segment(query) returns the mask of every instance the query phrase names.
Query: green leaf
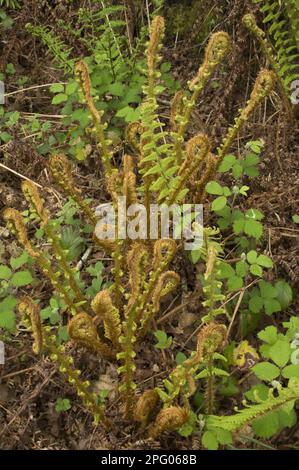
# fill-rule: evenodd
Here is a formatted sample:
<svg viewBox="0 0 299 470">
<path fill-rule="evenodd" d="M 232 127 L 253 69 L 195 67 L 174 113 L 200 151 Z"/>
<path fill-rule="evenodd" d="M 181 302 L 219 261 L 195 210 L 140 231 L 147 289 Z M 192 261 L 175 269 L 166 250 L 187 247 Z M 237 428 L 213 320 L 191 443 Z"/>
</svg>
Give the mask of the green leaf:
<svg viewBox="0 0 299 470">
<path fill-rule="evenodd" d="M 251 264 L 255 264 L 257 260 L 257 252 L 255 250 L 251 250 L 251 251 L 247 253 L 247 261 Z"/>
<path fill-rule="evenodd" d="M 219 167 L 218 171 L 221 173 L 227 172 L 228 171 L 232 168 L 236 161 L 236 157 L 233 155 L 226 155 L 223 160 Z"/>
<path fill-rule="evenodd" d="M 78 89 L 78 83 L 75 81 L 74 81 L 67 84 L 65 92 L 69 96 L 73 95 Z M 62 89 L 61 91 L 63 91 Z"/>
<path fill-rule="evenodd" d="M 202 443 L 205 448 L 209 450 L 217 450 L 219 446 L 217 439 L 214 434 L 210 431 L 205 431 L 202 437 Z"/>
<path fill-rule="evenodd" d="M 273 326 L 268 326 L 263 330 L 258 333 L 258 337 L 263 341 L 271 345 L 275 343 L 277 340 L 277 328 Z"/>
<path fill-rule="evenodd" d="M 219 264 L 219 273 L 217 277 L 220 279 L 227 279 L 233 276 L 235 276 L 235 272 L 231 265 L 223 261 L 220 261 Z"/>
<path fill-rule="evenodd" d="M 32 275 L 31 275 L 30 271 L 20 271 L 16 273 L 13 276 L 11 280 L 11 284 L 16 287 L 20 287 L 28 285 L 32 283 L 33 281 Z"/>
<path fill-rule="evenodd" d="M 252 264 L 250 267 L 250 271 L 253 275 L 257 276 L 262 277 L 263 273 L 263 271 L 261 267 L 257 264 Z"/>
<path fill-rule="evenodd" d="M 52 99 L 52 103 L 53 105 L 57 105 L 62 103 L 68 100 L 68 95 L 64 93 L 60 93 L 58 94 Z"/>
<path fill-rule="evenodd" d="M 4 265 L 0 265 L 0 279 L 7 280 L 11 278 L 12 272 L 10 268 Z"/>
<path fill-rule="evenodd" d="M 261 291 L 261 296 L 264 298 L 268 298 L 272 299 L 276 297 L 277 295 L 276 289 L 269 283 L 263 280 L 262 279 L 259 283 L 260 293 Z"/>
<path fill-rule="evenodd" d="M 187 357 L 184 353 L 180 352 L 178 352 L 175 358 L 176 363 L 177 365 L 181 365 L 187 358 Z"/>
<path fill-rule="evenodd" d="M 245 220 L 244 228 L 244 232 L 248 235 L 253 237 L 256 239 L 262 238 L 261 237 L 263 233 L 263 227 L 261 223 L 255 220 L 251 220 L 253 219 L 249 220 Z"/>
<path fill-rule="evenodd" d="M 252 424 L 253 429 L 256 435 L 257 436 L 263 438 L 269 438 L 276 434 L 279 430 L 279 420 L 278 413 L 274 411 L 267 414 L 261 418 L 254 420 Z"/>
<path fill-rule="evenodd" d="M 222 445 L 227 445 L 232 444 L 232 435 L 230 431 L 220 428 L 216 427 L 212 429 L 214 430 L 213 431 L 216 435 L 218 442 Z"/>
<path fill-rule="evenodd" d="M 226 206 L 227 202 L 227 198 L 224 196 L 220 196 L 213 201 L 212 206 L 212 210 L 215 211 L 219 211 L 223 209 Z"/>
<path fill-rule="evenodd" d="M 19 257 L 15 258 L 12 257 L 10 260 L 10 265 L 12 268 L 12 269 L 16 270 L 23 266 L 28 260 L 29 257 L 27 252 L 25 250 Z"/>
<path fill-rule="evenodd" d="M 124 92 L 125 89 L 123 84 L 121 82 L 117 82 L 110 85 L 108 90 L 112 95 L 119 96 L 123 96 Z"/>
<path fill-rule="evenodd" d="M 16 326 L 16 319 L 15 315 L 14 310 L 17 304 L 17 300 L 16 298 L 12 296 L 8 296 L 1 302 L 0 303 L 0 328 L 3 328 L 9 331 L 14 331 Z"/>
<path fill-rule="evenodd" d="M 272 382 L 271 381 L 278 377 L 280 373 L 280 369 L 276 366 L 268 362 L 261 362 L 257 364 L 256 364 L 252 369 L 256 376 L 261 380 L 268 381 Z"/>
<path fill-rule="evenodd" d="M 244 261 L 240 261 L 236 263 L 236 274 L 240 277 L 245 277 L 247 275 L 248 271 L 248 266 L 246 262 Z"/>
<path fill-rule="evenodd" d="M 233 291 L 240 289 L 243 287 L 243 279 L 240 277 L 236 276 L 232 276 L 232 277 L 228 279 L 228 288 L 230 292 Z"/>
<path fill-rule="evenodd" d="M 299 215 L 296 214 L 292 216 L 292 219 L 294 223 L 299 224 Z"/>
<path fill-rule="evenodd" d="M 55 83 L 51 85 L 50 90 L 51 92 L 55 94 L 59 93 L 63 93 L 64 91 L 64 84 L 60 83 Z"/>
<path fill-rule="evenodd" d="M 263 298 L 258 295 L 253 295 L 250 299 L 249 304 L 249 308 L 251 312 L 255 313 L 259 313 L 262 309 L 264 305 L 264 303 Z"/>
<path fill-rule="evenodd" d="M 214 181 L 210 181 L 206 186 L 206 192 L 213 195 L 223 195 L 223 189 L 221 185 L 218 182 Z"/>
<path fill-rule="evenodd" d="M 292 289 L 289 284 L 285 281 L 284 280 L 280 280 L 275 283 L 275 288 L 277 295 L 277 299 L 281 306 L 282 310 L 284 310 L 289 307 L 289 306 L 292 302 L 293 297 L 293 293 Z"/>
<path fill-rule="evenodd" d="M 55 405 L 55 409 L 57 413 L 59 413 L 67 411 L 71 408 L 71 403 L 69 399 L 63 398 L 58 398 L 56 401 Z"/>
<path fill-rule="evenodd" d="M 269 355 L 270 357 L 276 365 L 280 367 L 284 367 L 288 362 L 290 358 L 291 350 L 289 343 L 280 339 L 278 339 L 275 344 L 270 347 L 269 351 Z"/>
<path fill-rule="evenodd" d="M 265 255 L 259 255 L 256 262 L 261 266 L 267 268 L 272 268 L 273 266 L 273 264 L 272 259 Z"/>
<path fill-rule="evenodd" d="M 271 315 L 274 313 L 279 312 L 281 311 L 281 307 L 279 302 L 275 299 L 265 299 L 264 302 L 265 311 L 267 315 Z"/>
<path fill-rule="evenodd" d="M 299 379 L 299 364 L 293 364 L 285 367 L 282 371 L 282 376 L 285 378 L 290 379 L 293 377 L 298 377 Z"/>
</svg>

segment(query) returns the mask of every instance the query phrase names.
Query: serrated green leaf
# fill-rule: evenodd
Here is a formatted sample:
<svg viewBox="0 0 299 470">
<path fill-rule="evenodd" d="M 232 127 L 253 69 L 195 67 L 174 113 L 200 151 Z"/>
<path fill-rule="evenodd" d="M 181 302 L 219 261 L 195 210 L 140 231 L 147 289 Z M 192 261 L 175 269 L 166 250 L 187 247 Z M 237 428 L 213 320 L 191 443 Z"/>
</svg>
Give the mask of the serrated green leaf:
<svg viewBox="0 0 299 470">
<path fill-rule="evenodd" d="M 280 369 L 276 366 L 268 362 L 261 362 L 255 365 L 254 365 L 252 369 L 256 376 L 261 380 L 268 381 L 272 382 L 271 381 L 277 378 L 280 374 Z"/>
<path fill-rule="evenodd" d="M 12 272 L 10 268 L 9 267 L 4 265 L 0 265 L 0 279 L 7 280 L 12 276 Z"/>
<path fill-rule="evenodd" d="M 290 358 L 291 350 L 289 343 L 280 339 L 278 339 L 271 347 L 269 350 L 269 355 L 270 357 L 276 365 L 280 367 L 284 367 L 288 362 Z"/>
<path fill-rule="evenodd" d="M 214 181 L 210 181 L 206 186 L 206 192 L 213 195 L 223 195 L 223 189 L 221 185 L 218 182 Z"/>
<path fill-rule="evenodd" d="M 11 280 L 11 284 L 16 287 L 20 287 L 28 285 L 32 283 L 33 281 L 32 275 L 31 275 L 30 271 L 19 271 L 12 276 Z"/>
<path fill-rule="evenodd" d="M 220 196 L 213 201 L 212 205 L 212 209 L 213 211 L 217 211 L 221 210 L 226 206 L 227 202 L 227 198 L 224 196 Z"/>
</svg>

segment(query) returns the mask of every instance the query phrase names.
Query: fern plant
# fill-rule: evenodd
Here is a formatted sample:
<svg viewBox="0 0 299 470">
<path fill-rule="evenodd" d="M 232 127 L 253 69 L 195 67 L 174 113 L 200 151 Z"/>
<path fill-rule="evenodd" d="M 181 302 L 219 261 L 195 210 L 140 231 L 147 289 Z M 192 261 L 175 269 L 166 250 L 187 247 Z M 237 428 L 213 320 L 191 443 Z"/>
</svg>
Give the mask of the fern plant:
<svg viewBox="0 0 299 470">
<path fill-rule="evenodd" d="M 203 325 L 198 337 L 197 349 L 182 366 L 174 369 L 165 385 L 168 389 L 167 394 L 161 390 L 148 390 L 138 399 L 136 395 L 136 343 L 146 339 L 155 318 L 159 315 L 161 302 L 179 286 L 180 278 L 171 266 L 179 245 L 171 238 L 148 239 L 148 229 L 136 240 L 111 235 L 112 222 L 104 219 L 99 226 L 92 203 L 86 200 L 75 184 L 70 163 L 65 155 L 55 155 L 50 159 L 49 166 L 54 179 L 73 201 L 94 230 L 93 240 L 96 249 L 104 249 L 112 259 L 112 282 L 109 288 L 99 291 L 91 301 L 82 287 L 80 273 L 69 261 L 69 253 L 55 227 L 37 187 L 30 181 L 23 182 L 22 189 L 29 206 L 30 218 L 36 226 L 40 226 L 50 249 L 42 253 L 29 237 L 24 219 L 16 209 L 9 208 L 3 213 L 9 227 L 46 277 L 66 306 L 69 337 L 75 345 L 87 348 L 106 360 L 118 362 L 120 380 L 119 393 L 123 406 L 125 420 L 134 419 L 146 427 L 156 414 L 155 422 L 149 429 L 149 437 L 156 438 L 164 431 L 177 429 L 187 423 L 192 413 L 188 398 L 196 392 L 195 379 L 206 378 L 206 408 L 209 415 L 214 409 L 214 378 L 221 374 L 216 364 L 226 343 L 227 327 L 217 321 L 223 313 L 221 283 L 217 278 L 222 245 L 215 238 L 216 231 L 207 228 L 202 254 L 206 264 L 204 293 L 206 314 L 202 319 Z M 230 43 L 228 35 L 221 32 L 213 35 L 208 44 L 203 64 L 190 86 L 191 94 L 177 94 L 172 105 L 172 129 L 168 131 L 159 114 L 157 98 L 160 92 L 158 66 L 164 30 L 164 19 L 156 16 L 152 22 L 146 53 L 147 68 L 141 116 L 142 120 L 129 126 L 127 136 L 133 155 L 123 154 L 121 169 L 115 165 L 113 144 L 107 136 L 103 112 L 96 107 L 87 64 L 82 60 L 76 64 L 76 75 L 92 124 L 91 132 L 101 158 L 104 182 L 116 215 L 120 217 L 118 202 L 120 197 L 126 197 L 126 205 L 142 202 L 147 210 L 153 202 L 164 201 L 167 206 L 186 201 L 202 202 L 206 183 L 212 179 L 234 140 L 254 110 L 270 93 L 274 85 L 273 73 L 263 69 L 258 76 L 248 101 L 225 136 L 215 155 L 211 151 L 211 144 L 208 135 L 198 134 L 187 141 L 186 132 L 197 98 L 217 65 L 226 54 Z M 32 329 L 35 353 L 47 351 L 82 399 L 86 407 L 93 415 L 96 423 L 109 427 L 111 423 L 108 414 L 90 389 L 90 383 L 80 380 L 80 371 L 73 366 L 73 360 L 57 342 L 55 330 L 41 323 L 38 304 L 26 297 L 21 299 L 19 308 L 24 324 Z M 197 375 L 200 365 L 204 370 Z"/>
<path fill-rule="evenodd" d="M 16 0 L 0 0 L 0 6 L 4 6 L 8 8 L 19 8 L 20 6 L 18 1 Z"/>
<path fill-rule="evenodd" d="M 246 26 L 252 31 L 259 40 L 263 50 L 271 65 L 277 73 L 283 90 L 290 97 L 290 86 L 299 76 L 298 64 L 299 50 L 299 8 L 297 0 L 286 0 L 282 2 L 278 0 L 255 0 L 256 3 L 262 3 L 261 11 L 265 16 L 263 22 L 267 26 L 269 34 L 271 38 L 271 43 L 268 43 L 264 33 L 249 17 L 245 21 Z"/>
</svg>

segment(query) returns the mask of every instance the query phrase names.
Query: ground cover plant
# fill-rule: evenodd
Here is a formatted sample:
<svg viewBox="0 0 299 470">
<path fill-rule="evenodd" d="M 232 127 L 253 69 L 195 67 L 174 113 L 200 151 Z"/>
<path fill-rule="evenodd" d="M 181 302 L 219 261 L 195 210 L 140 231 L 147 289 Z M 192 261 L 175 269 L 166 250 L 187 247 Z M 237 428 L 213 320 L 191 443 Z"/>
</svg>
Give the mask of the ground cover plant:
<svg viewBox="0 0 299 470">
<path fill-rule="evenodd" d="M 136 41 L 130 25 L 131 2 L 104 4 L 99 9 L 83 6 L 76 18 L 78 29 L 71 32 L 71 21 L 60 25 L 66 35 L 89 50 L 81 60 L 46 26 L 27 24 L 26 31 L 46 45 L 64 78 L 48 87 L 63 124 L 52 133 L 48 120 L 41 124 L 41 116 L 34 115 L 29 131 L 37 131 L 34 142 L 46 169 L 40 184 L 16 171 L 15 176 L 23 180 L 16 204 L 5 197 L 2 238 L 12 244 L 12 249 L 0 253 L 0 339 L 10 352 L 18 344 L 17 358 L 47 371 L 43 393 L 50 393 L 51 409 L 43 413 L 56 427 L 56 438 L 64 420 L 70 427 L 69 436 L 77 436 L 84 420 L 96 443 L 84 441 L 80 448 L 141 448 L 216 449 L 296 447 L 297 404 L 299 399 L 299 323 L 296 307 L 296 288 L 289 264 L 272 251 L 269 216 L 254 197 L 265 166 L 263 160 L 268 151 L 266 116 L 260 133 L 249 132 L 257 115 L 268 113 L 267 106 L 277 104 L 280 114 L 273 155 L 279 155 L 279 145 L 287 147 L 288 132 L 281 124 L 281 115 L 296 128 L 296 113 L 289 86 L 297 77 L 291 62 L 297 57 L 295 36 L 289 39 L 270 45 L 256 19 L 253 5 L 241 13 L 239 34 L 253 38 L 255 47 L 260 48 L 262 65 L 255 68 L 242 94 L 242 104 L 235 108 L 225 128 L 216 133 L 217 122 L 196 120 L 196 110 L 204 106 L 206 95 L 222 88 L 221 75 L 225 74 L 232 56 L 238 52 L 237 38 L 219 29 L 204 40 L 202 60 L 183 87 L 171 74 L 171 58 L 163 59 L 167 18 L 162 2 L 146 3 L 146 20 Z M 161 225 L 155 238 L 150 237 L 151 208 L 154 203 L 172 211 L 173 228 L 177 208 L 192 205 L 191 228 L 198 228 L 196 203 L 204 206 L 202 244 L 187 251 L 181 239 L 163 234 Z M 20 127 L 22 112 L 2 110 L 4 169 L 9 172 L 10 147 L 28 127 Z M 98 215 L 110 207 L 119 219 L 121 198 L 125 198 L 128 226 L 135 236 L 113 237 L 113 222 Z M 0 438 L 6 444 L 4 435 L 16 421 L 21 425 L 24 408 L 12 417 L 4 405 L 4 426 Z M 297 214 L 291 210 L 289 236 L 297 240 Z M 3 371 L 3 383 L 19 376 L 18 371 Z M 145 221 L 129 210 L 133 204 L 145 213 Z M 72 430 L 70 417 L 79 409 L 81 417 Z M 134 13 L 144 15 L 142 1 Z M 127 438 L 113 429 L 125 427 Z M 278 59 L 273 53 L 278 46 L 283 47 L 284 55 L 278 50 Z M 23 447 L 44 446 L 32 441 Z M 10 4 L 6 8 L 22 9 L 22 5 Z M 279 156 L 274 160 L 280 169 L 283 164 Z M 12 66 L 6 66 L 6 73 L 14 75 Z M 15 447 L 23 446 L 22 440 L 15 439 Z M 85 172 L 92 166 L 93 176 Z M 34 398 L 42 392 L 36 387 Z"/>
</svg>

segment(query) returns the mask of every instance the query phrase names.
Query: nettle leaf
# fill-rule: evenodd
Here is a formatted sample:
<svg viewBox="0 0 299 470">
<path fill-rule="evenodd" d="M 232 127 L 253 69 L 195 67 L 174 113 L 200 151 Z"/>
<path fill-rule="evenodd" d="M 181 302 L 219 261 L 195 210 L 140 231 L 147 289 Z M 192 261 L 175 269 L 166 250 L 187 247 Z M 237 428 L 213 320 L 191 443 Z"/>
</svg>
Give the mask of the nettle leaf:
<svg viewBox="0 0 299 470">
<path fill-rule="evenodd" d="M 227 202 L 227 198 L 224 196 L 220 196 L 213 201 L 212 206 L 212 210 L 216 212 L 221 210 L 226 206 Z"/>
<path fill-rule="evenodd" d="M 273 326 L 268 326 L 263 330 L 258 333 L 258 337 L 263 341 L 271 345 L 275 343 L 277 340 L 277 328 Z"/>
<path fill-rule="evenodd" d="M 213 195 L 223 195 L 223 189 L 221 185 L 218 182 L 214 181 L 210 181 L 206 186 L 206 192 Z"/>
<path fill-rule="evenodd" d="M 261 362 L 255 365 L 254 365 L 252 369 L 256 376 L 261 380 L 268 381 L 272 382 L 271 381 L 277 378 L 280 374 L 280 369 L 276 366 L 268 362 Z"/>
<path fill-rule="evenodd" d="M 293 292 L 291 287 L 287 282 L 283 280 L 280 280 L 275 283 L 275 288 L 277 295 L 277 299 L 281 306 L 283 310 L 287 308 L 292 302 L 293 296 Z"/>
<path fill-rule="evenodd" d="M 285 378 L 290 379 L 293 377 L 298 377 L 299 379 L 299 364 L 293 364 L 285 367 L 282 371 L 282 376 Z"/>
<path fill-rule="evenodd" d="M 291 353 L 291 349 L 289 343 L 286 341 L 279 339 L 274 343 L 269 350 L 269 355 L 270 357 L 276 365 L 280 367 L 284 367 L 288 362 L 290 358 Z"/>
<path fill-rule="evenodd" d="M 28 285 L 32 283 L 33 282 L 33 278 L 30 272 L 31 271 L 19 271 L 12 276 L 11 280 L 11 284 L 15 287 L 20 287 Z"/>
<path fill-rule="evenodd" d="M 12 276 L 12 272 L 10 268 L 4 265 L 0 265 L 0 279 L 4 280 L 8 280 Z"/>
</svg>

